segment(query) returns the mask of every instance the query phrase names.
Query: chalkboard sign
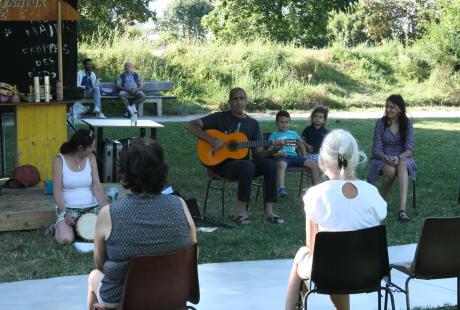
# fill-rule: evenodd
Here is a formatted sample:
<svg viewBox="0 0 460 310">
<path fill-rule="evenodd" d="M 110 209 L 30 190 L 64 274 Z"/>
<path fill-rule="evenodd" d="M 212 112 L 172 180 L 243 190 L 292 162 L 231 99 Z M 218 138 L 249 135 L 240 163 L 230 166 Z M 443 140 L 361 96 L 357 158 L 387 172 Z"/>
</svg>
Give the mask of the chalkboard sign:
<svg viewBox="0 0 460 310">
<path fill-rule="evenodd" d="M 33 85 L 33 77 L 38 76 L 42 77 L 46 75 L 50 76 L 50 83 L 52 87 L 52 92 L 55 91 L 54 87 L 58 78 L 58 58 L 57 21 L 0 21 L 0 39 L 2 50 L 2 68 L 0 71 L 0 82 L 5 82 L 12 85 L 17 85 L 19 92 L 27 93 L 29 90 L 29 86 Z M 63 73 L 64 87 L 70 87 L 75 86 L 77 66 L 77 21 L 62 21 L 63 63 Z M 68 1 L 69 4 L 76 8 L 76 1 Z M 17 1 L 23 3 L 25 1 Z"/>
</svg>

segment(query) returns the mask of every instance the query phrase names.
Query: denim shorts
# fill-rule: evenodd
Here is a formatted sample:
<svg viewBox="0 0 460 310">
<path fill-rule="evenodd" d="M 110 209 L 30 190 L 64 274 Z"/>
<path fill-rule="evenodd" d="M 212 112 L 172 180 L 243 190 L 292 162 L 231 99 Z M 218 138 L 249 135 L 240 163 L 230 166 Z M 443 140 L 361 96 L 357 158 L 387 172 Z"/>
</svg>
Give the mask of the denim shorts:
<svg viewBox="0 0 460 310">
<path fill-rule="evenodd" d="M 277 161 L 282 161 L 286 162 L 288 167 L 295 166 L 303 166 L 305 161 L 306 161 L 306 158 L 299 156 L 287 156 L 289 157 L 276 158 Z"/>
</svg>

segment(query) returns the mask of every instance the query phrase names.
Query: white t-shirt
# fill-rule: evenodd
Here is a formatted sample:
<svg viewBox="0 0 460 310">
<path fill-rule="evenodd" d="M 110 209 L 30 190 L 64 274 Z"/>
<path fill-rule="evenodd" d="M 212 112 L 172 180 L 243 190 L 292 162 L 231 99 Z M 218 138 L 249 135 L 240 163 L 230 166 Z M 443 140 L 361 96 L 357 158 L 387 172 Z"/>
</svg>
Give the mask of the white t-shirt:
<svg viewBox="0 0 460 310">
<path fill-rule="evenodd" d="M 387 204 L 380 195 L 376 187 L 364 181 L 358 180 L 330 180 L 310 188 L 303 198 L 305 209 L 306 218 L 311 220 L 318 224 L 319 231 L 351 231 L 376 226 L 386 217 L 387 211 Z M 357 195 L 353 198 L 348 198 L 343 194 L 342 189 L 343 185 L 348 182 L 353 184 L 357 189 Z"/>
</svg>

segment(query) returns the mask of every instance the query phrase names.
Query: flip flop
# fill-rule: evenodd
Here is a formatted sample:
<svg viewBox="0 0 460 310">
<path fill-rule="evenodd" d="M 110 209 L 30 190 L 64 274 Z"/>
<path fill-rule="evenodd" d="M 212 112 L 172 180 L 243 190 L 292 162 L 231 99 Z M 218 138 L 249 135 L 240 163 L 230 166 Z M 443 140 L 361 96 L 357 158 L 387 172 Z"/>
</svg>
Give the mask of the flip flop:
<svg viewBox="0 0 460 310">
<path fill-rule="evenodd" d="M 284 222 L 284 221 L 280 216 L 276 215 L 273 215 L 269 217 L 266 217 L 266 221 L 267 219 L 270 223 L 275 224 L 283 224 Z"/>
<path fill-rule="evenodd" d="M 241 225 L 246 225 L 251 224 L 251 222 L 247 214 L 241 214 L 237 216 L 234 219 L 235 222 Z"/>
</svg>

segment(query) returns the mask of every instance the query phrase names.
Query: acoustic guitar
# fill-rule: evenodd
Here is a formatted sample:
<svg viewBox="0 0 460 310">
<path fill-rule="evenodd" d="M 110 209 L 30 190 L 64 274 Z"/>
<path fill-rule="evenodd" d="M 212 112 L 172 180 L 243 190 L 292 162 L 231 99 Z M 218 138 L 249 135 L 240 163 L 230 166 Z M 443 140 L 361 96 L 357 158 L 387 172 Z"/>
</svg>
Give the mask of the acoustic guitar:
<svg viewBox="0 0 460 310">
<path fill-rule="evenodd" d="M 197 145 L 198 156 L 203 165 L 210 166 L 216 165 L 227 159 L 242 159 L 246 157 L 250 148 L 254 148 L 270 146 L 274 144 L 274 141 L 263 140 L 255 141 L 249 141 L 245 134 L 241 132 L 236 132 L 228 134 L 225 134 L 220 131 L 214 129 L 210 129 L 205 131 L 209 135 L 220 140 L 224 141 L 223 147 L 216 151 L 212 151 L 212 145 L 206 141 L 199 139 Z M 283 145 L 297 145 L 297 139 L 285 139 Z"/>
</svg>

